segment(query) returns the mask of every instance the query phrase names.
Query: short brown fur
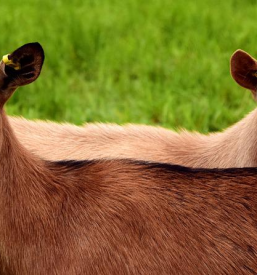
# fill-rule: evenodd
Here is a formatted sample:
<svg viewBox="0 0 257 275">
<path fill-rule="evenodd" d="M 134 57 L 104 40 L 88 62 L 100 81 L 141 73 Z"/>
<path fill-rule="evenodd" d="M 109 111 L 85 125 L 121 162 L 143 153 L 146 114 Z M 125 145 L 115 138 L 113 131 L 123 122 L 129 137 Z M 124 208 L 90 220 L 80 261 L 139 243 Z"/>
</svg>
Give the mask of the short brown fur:
<svg viewBox="0 0 257 275">
<path fill-rule="evenodd" d="M 0 115 L 0 200 L 0 274 L 6 275 L 77 274 L 204 274 L 257 274 L 257 209 L 256 205 L 257 187 L 257 168 L 242 169 L 214 170 L 192 169 L 164 164 L 119 160 L 50 162 L 39 159 L 24 148 L 16 138 L 2 109 Z M 34 55 L 41 55 L 36 49 Z"/>
</svg>

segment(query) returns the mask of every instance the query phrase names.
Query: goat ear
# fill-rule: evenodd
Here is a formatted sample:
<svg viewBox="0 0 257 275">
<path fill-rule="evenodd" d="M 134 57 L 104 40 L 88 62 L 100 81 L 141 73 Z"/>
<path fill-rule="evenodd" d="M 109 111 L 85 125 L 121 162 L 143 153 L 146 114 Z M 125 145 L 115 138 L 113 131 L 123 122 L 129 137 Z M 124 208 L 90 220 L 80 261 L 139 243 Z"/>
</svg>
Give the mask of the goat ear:
<svg viewBox="0 0 257 275">
<path fill-rule="evenodd" d="M 232 55 L 230 63 L 231 74 L 234 79 L 239 85 L 252 91 L 253 94 L 256 100 L 257 82 L 257 61 L 247 53 L 242 50 L 238 50 Z"/>
<path fill-rule="evenodd" d="M 7 76 L 12 84 L 16 86 L 21 86 L 26 85 L 36 80 L 40 74 L 44 60 L 44 53 L 43 49 L 39 43 L 29 43 L 24 45 L 8 55 L 4 56 L 3 61 L 5 64 L 4 71 Z"/>
</svg>

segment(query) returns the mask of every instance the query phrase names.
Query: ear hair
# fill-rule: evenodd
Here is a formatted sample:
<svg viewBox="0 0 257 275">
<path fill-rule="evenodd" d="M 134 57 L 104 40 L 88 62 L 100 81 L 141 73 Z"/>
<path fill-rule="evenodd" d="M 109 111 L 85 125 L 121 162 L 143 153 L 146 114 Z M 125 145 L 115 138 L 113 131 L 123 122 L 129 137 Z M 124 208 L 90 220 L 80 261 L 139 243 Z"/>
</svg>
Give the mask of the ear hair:
<svg viewBox="0 0 257 275">
<path fill-rule="evenodd" d="M 232 55 L 230 63 L 231 73 L 231 74 L 234 80 L 241 86 L 250 90 L 255 93 L 257 89 L 257 61 L 247 53 L 242 50 L 238 50 Z"/>
<path fill-rule="evenodd" d="M 8 77 L 11 78 L 11 82 L 13 82 L 18 86 L 26 85 L 36 80 L 40 74 L 43 65 L 44 59 L 44 53 L 43 49 L 40 44 L 36 42 L 37 43 L 29 43 L 24 45 L 16 50 L 12 53 L 8 55 L 8 59 L 10 60 L 12 64 L 18 64 L 18 69 L 13 66 L 9 66 L 7 62 L 5 68 L 5 72 Z"/>
</svg>

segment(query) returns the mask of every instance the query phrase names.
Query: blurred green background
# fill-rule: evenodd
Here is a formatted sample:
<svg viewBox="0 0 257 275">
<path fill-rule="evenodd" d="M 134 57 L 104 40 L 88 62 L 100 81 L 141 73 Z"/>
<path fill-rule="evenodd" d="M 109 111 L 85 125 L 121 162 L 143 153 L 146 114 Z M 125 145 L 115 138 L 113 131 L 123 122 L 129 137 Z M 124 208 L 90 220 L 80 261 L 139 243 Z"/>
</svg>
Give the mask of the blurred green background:
<svg viewBox="0 0 257 275">
<path fill-rule="evenodd" d="M 72 122 L 78 124 L 85 122 L 143 123 L 153 125 L 160 125 L 175 129 L 182 127 L 203 132 L 219 130 L 237 121 L 256 106 L 249 93 L 240 87 L 232 80 L 229 70 L 229 61 L 231 54 L 240 47 L 257 58 L 256 20 L 257 10 L 257 1 L 247 0 L 206 1 L 202 0 L 189 1 L 185 0 L 174 1 L 170 0 L 54 0 L 9 0 L 0 2 L 0 27 L 1 31 L 0 48 L 3 55 L 28 42 L 39 41 L 45 50 L 46 59 L 41 77 L 34 83 L 19 90 L 7 104 L 8 114 L 19 115 L 29 118 L 38 118 Z"/>
</svg>

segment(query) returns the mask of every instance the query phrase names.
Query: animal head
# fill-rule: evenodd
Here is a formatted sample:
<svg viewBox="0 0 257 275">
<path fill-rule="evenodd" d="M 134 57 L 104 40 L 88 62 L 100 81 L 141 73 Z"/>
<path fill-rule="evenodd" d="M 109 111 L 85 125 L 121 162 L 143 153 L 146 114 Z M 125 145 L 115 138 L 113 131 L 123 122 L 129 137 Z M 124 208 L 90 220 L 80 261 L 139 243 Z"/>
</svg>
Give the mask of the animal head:
<svg viewBox="0 0 257 275">
<path fill-rule="evenodd" d="M 2 107 L 4 104 L 10 97 L 16 89 L 20 86 L 26 85 L 36 80 L 40 74 L 44 60 L 44 51 L 39 43 L 28 43 L 19 48 L 10 54 L 4 56 L 0 64 L 0 106 Z"/>
<path fill-rule="evenodd" d="M 244 51 L 239 49 L 233 54 L 231 58 L 230 65 L 231 74 L 235 81 L 241 86 L 250 90 L 251 90 L 255 100 L 257 100 L 257 60 L 256 60 L 250 55 Z"/>
</svg>

